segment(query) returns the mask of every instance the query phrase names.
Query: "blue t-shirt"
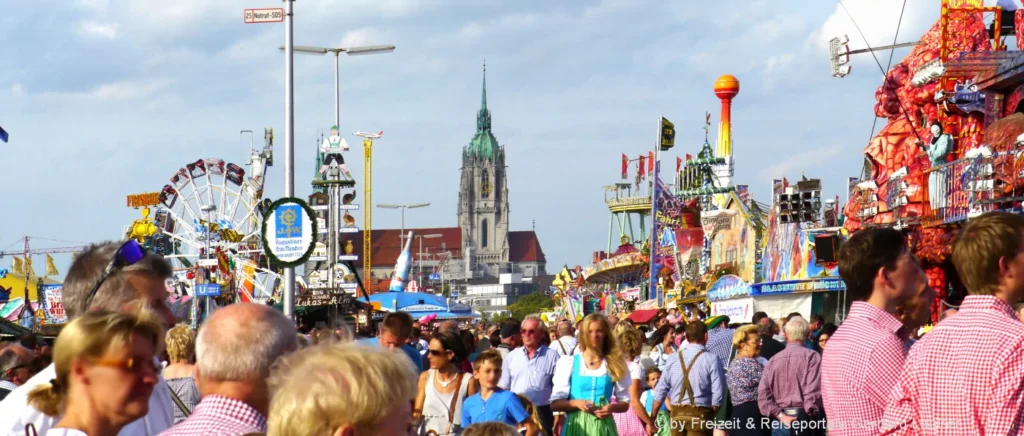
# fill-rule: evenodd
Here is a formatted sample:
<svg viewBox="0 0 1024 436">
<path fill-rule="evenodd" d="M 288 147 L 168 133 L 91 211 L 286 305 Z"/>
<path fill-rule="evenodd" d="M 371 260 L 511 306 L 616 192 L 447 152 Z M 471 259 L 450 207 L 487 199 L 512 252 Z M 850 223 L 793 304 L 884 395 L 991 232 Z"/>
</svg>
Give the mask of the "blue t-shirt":
<svg viewBox="0 0 1024 436">
<path fill-rule="evenodd" d="M 413 347 L 405 343 L 402 347 L 402 351 L 410 358 L 419 372 L 423 372 L 423 356 Z M 380 347 L 379 339 L 375 337 L 370 338 L 365 338 L 358 341 L 359 344 L 375 347 Z"/>
<path fill-rule="evenodd" d="M 522 403 L 514 392 L 497 389 L 485 402 L 479 393 L 465 399 L 462 408 L 462 427 L 466 428 L 473 424 L 483 422 L 502 422 L 514 426 L 528 420 L 530 417 Z"/>
</svg>

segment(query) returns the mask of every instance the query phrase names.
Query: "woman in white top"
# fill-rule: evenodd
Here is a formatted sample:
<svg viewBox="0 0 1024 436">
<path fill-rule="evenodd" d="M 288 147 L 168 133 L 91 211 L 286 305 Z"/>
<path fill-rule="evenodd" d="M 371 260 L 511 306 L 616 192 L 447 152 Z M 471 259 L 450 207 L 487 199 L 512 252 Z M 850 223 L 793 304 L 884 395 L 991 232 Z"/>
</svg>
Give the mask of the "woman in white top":
<svg viewBox="0 0 1024 436">
<path fill-rule="evenodd" d="M 53 361 L 57 377 L 49 383 L 35 388 L 27 395 L 29 404 L 49 416 L 63 416 L 45 435 L 63 435 L 116 436 L 123 427 L 147 414 L 149 410 L 149 399 L 157 380 L 158 373 L 154 359 L 159 350 L 163 328 L 149 318 L 123 313 L 101 312 L 88 312 L 72 321 L 64 327 L 55 342 Z"/>
<path fill-rule="evenodd" d="M 438 332 L 429 343 L 428 350 L 429 370 L 422 372 L 419 381 L 413 414 L 414 422 L 418 422 L 419 434 L 423 436 L 456 436 L 462 433 L 461 423 L 462 419 L 461 415 L 462 403 L 467 397 L 475 394 L 479 389 L 478 384 L 471 374 L 459 371 L 459 367 L 468 354 L 463 341 L 459 335 L 449 332 Z"/>
<path fill-rule="evenodd" d="M 673 326 L 667 324 L 658 328 L 651 339 L 652 343 L 656 344 L 649 354 L 650 358 L 660 370 L 665 371 L 670 357 L 677 352 L 674 341 L 675 337 Z"/>
<path fill-rule="evenodd" d="M 566 422 L 562 432 L 562 436 L 618 436 L 612 413 L 622 413 L 628 410 L 630 401 L 629 390 L 632 380 L 627 368 L 626 361 L 613 336 L 607 320 L 601 314 L 595 313 L 586 317 L 581 324 L 579 335 L 581 354 L 561 358 L 556 365 L 551 398 L 553 410 L 567 412 Z M 614 396 L 616 404 L 609 403 Z"/>
</svg>

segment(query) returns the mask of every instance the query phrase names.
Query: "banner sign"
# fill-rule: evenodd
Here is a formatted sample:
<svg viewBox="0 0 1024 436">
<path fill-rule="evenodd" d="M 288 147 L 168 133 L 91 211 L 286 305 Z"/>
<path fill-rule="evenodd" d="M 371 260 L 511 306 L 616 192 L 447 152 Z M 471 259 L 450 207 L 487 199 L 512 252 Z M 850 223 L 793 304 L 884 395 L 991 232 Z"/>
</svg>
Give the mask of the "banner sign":
<svg viewBox="0 0 1024 436">
<path fill-rule="evenodd" d="M 717 316 L 721 315 L 728 316 L 732 322 L 743 322 L 752 319 L 753 311 L 753 298 L 743 298 L 732 300 L 711 303 L 711 316 Z"/>
<path fill-rule="evenodd" d="M 729 274 L 723 276 L 713 283 L 706 293 L 707 299 L 712 302 L 732 299 L 739 297 L 744 297 L 752 295 L 752 286 L 744 281 L 738 276 Z"/>
<path fill-rule="evenodd" d="M 221 288 L 220 284 L 212 283 L 205 283 L 201 284 L 196 284 L 195 287 L 196 293 L 195 291 L 196 296 L 205 297 L 215 297 L 221 295 Z"/>
<path fill-rule="evenodd" d="M 322 306 L 332 306 L 336 305 L 340 306 L 344 309 L 349 310 L 354 309 L 354 305 L 352 296 L 346 293 L 338 293 L 327 290 L 309 290 L 305 293 L 300 295 L 296 298 L 295 306 L 299 307 Z"/>
<path fill-rule="evenodd" d="M 820 292 L 839 291 L 846 290 L 845 282 L 839 278 L 826 278 L 822 279 L 798 280 L 776 282 L 760 283 L 751 286 L 751 295 L 769 295 L 795 293 L 810 292 Z"/>
<path fill-rule="evenodd" d="M 152 192 L 148 193 L 127 195 L 127 207 L 137 208 L 153 206 L 160 204 L 160 193 L 156 192 Z"/>
<path fill-rule="evenodd" d="M 283 198 L 273 203 L 264 217 L 262 233 L 264 247 L 271 260 L 287 267 L 294 267 L 306 262 L 315 249 L 317 221 L 313 218 L 315 213 L 303 200 L 296 198 Z"/>
<path fill-rule="evenodd" d="M 65 324 L 68 320 L 62 301 L 62 284 L 51 284 L 42 286 L 43 297 L 42 302 L 47 324 Z"/>
</svg>

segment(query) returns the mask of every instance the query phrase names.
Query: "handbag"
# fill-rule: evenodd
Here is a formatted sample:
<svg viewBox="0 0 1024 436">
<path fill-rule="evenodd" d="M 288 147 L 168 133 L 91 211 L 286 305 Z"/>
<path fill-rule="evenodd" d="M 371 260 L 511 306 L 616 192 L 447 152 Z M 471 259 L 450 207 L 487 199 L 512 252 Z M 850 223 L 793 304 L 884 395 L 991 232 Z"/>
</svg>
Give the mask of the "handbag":
<svg viewBox="0 0 1024 436">
<path fill-rule="evenodd" d="M 449 419 L 448 426 L 445 432 L 446 436 L 451 434 L 454 418 L 454 410 L 455 410 L 461 389 L 461 382 L 465 373 L 460 372 L 456 378 L 455 382 L 456 386 L 456 390 L 453 394 L 450 406 L 449 407 Z M 435 430 L 430 430 L 425 433 L 425 436 L 440 436 Z"/>
</svg>

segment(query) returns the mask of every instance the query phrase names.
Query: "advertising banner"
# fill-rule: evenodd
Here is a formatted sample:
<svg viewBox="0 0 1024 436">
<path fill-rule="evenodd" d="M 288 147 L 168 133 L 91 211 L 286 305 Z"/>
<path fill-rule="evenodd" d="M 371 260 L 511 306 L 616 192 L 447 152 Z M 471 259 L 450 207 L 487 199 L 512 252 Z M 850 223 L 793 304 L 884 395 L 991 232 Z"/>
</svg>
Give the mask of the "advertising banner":
<svg viewBox="0 0 1024 436">
<path fill-rule="evenodd" d="M 47 324 L 65 324 L 68 320 L 62 301 L 62 284 L 42 285 L 43 300 L 42 300 Z"/>
<path fill-rule="evenodd" d="M 842 279 L 838 278 L 824 278 L 820 279 L 798 280 L 762 283 L 751 285 L 751 295 L 769 295 L 795 293 L 840 291 L 846 290 L 846 286 Z"/>
<path fill-rule="evenodd" d="M 754 311 L 754 298 L 742 298 L 739 299 L 715 302 L 711 303 L 711 316 L 715 316 L 724 315 L 729 317 L 731 322 L 747 322 L 752 318 Z"/>
<path fill-rule="evenodd" d="M 749 296 L 752 294 L 751 285 L 743 281 L 739 276 L 731 275 L 724 275 L 711 285 L 707 292 L 707 299 L 712 302 L 732 299 L 736 298 Z"/>
</svg>

